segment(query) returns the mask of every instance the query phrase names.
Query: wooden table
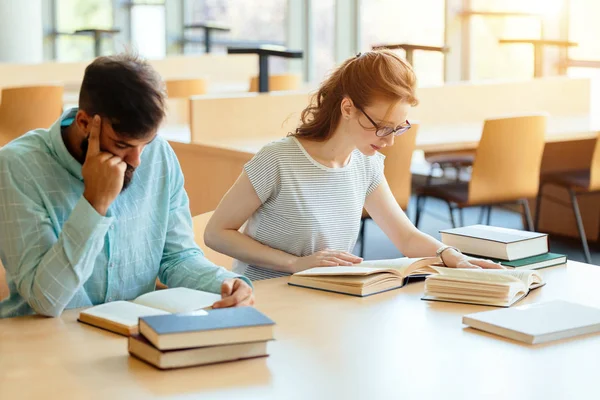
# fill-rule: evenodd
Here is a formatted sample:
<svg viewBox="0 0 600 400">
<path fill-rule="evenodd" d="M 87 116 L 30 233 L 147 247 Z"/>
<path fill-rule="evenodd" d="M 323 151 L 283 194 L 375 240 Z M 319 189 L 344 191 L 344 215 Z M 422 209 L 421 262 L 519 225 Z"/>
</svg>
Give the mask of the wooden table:
<svg viewBox="0 0 600 400">
<path fill-rule="evenodd" d="M 562 49 L 567 49 L 578 45 L 578 43 L 566 41 L 558 40 L 530 39 L 499 39 L 498 44 L 529 44 L 533 46 L 534 54 L 534 77 L 543 77 L 544 55 L 543 48 L 546 46 L 558 47 Z"/>
<path fill-rule="evenodd" d="M 412 283 L 404 288 L 366 298 L 361 298 L 287 286 L 287 277 L 256 283 L 257 307 L 276 321 L 276 340 L 269 345 L 271 357 L 163 372 L 127 355 L 127 340 L 123 337 L 75 322 L 77 310 L 66 311 L 61 318 L 25 317 L 0 320 L 0 398 L 143 398 L 197 396 L 201 394 L 212 399 L 380 399 L 395 398 L 442 399 L 599 399 L 600 393 L 597 377 L 600 366 L 600 335 L 589 335 L 541 345 L 530 346 L 467 328 L 460 323 L 464 314 L 488 309 L 487 307 L 422 301 L 423 282 Z M 548 284 L 532 293 L 519 304 L 523 304 L 561 298 L 600 307 L 600 291 L 596 289 L 600 278 L 600 267 L 571 262 L 566 266 L 541 270 Z"/>
<path fill-rule="evenodd" d="M 289 49 L 283 46 L 275 45 L 260 45 L 253 47 L 228 47 L 227 50 L 228 54 L 257 54 L 259 58 L 259 89 L 258 91 L 262 93 L 269 92 L 269 65 L 268 61 L 270 56 L 281 57 L 285 58 L 298 59 L 303 57 L 303 51 Z"/>
<path fill-rule="evenodd" d="M 104 36 L 108 36 L 111 37 L 115 34 L 120 33 L 120 29 L 112 28 L 114 29 L 107 29 L 85 28 L 87 29 L 82 29 L 74 31 L 74 35 L 91 35 L 94 40 L 94 56 L 98 58 L 101 54 L 101 41 Z"/>
<path fill-rule="evenodd" d="M 482 133 L 484 121 L 476 123 L 455 124 L 443 125 L 430 125 L 422 124 L 417 138 L 417 148 L 427 152 L 457 151 L 464 150 L 473 150 L 477 148 Z M 548 117 L 547 125 L 546 142 L 551 143 L 595 139 L 600 131 L 600 120 L 589 115 L 581 115 L 583 116 L 560 117 Z"/>
<path fill-rule="evenodd" d="M 211 53 L 211 44 L 212 46 L 211 35 L 212 31 L 229 32 L 232 30 L 228 25 L 212 21 L 208 22 L 184 25 L 184 29 L 204 29 L 204 37 L 205 53 Z"/>
<path fill-rule="evenodd" d="M 384 49 L 388 49 L 392 50 L 401 49 L 405 51 L 406 59 L 410 65 L 414 66 L 414 51 L 420 51 L 439 52 L 443 54 L 447 53 L 449 49 L 444 46 L 436 46 L 422 45 L 402 43 L 400 44 L 383 44 L 371 46 L 373 50 Z"/>
</svg>

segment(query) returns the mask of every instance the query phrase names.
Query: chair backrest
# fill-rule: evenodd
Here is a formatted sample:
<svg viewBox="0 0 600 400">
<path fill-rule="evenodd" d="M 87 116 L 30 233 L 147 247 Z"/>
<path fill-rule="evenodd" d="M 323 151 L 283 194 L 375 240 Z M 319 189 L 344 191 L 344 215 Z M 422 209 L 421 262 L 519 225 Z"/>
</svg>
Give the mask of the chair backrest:
<svg viewBox="0 0 600 400">
<path fill-rule="evenodd" d="M 204 95 L 207 91 L 207 87 L 206 80 L 202 79 L 171 79 L 166 81 L 167 94 L 169 98 L 187 98 L 194 95 Z"/>
<path fill-rule="evenodd" d="M 206 246 L 203 238 L 205 229 L 209 220 L 213 213 L 214 212 L 210 211 L 193 217 L 193 228 L 195 237 L 195 241 L 204 252 L 205 256 L 212 262 L 229 270 L 232 269 L 234 259 L 221 253 L 215 251 Z"/>
<path fill-rule="evenodd" d="M 283 74 L 279 75 L 269 75 L 269 91 L 278 91 L 295 90 L 299 90 L 301 85 L 301 76 L 297 74 Z M 258 77 L 251 77 L 250 84 L 250 92 L 258 92 Z"/>
<path fill-rule="evenodd" d="M 416 146 L 416 137 L 420 126 L 414 124 L 411 129 L 396 138 L 393 146 L 383 148 L 380 152 L 386 156 L 384 173 L 394 197 L 402 209 L 406 210 L 409 203 L 411 191 L 411 165 L 412 155 Z"/>
<path fill-rule="evenodd" d="M 588 189 L 591 191 L 600 191 L 600 133 L 598 134 L 594 148 L 590 170 L 590 184 Z"/>
<path fill-rule="evenodd" d="M 185 180 L 185 188 L 190 201 L 190 210 L 192 215 L 198 215 L 215 209 L 224 195 L 230 188 L 242 172 L 243 166 L 253 157 L 253 153 L 237 151 L 223 148 L 191 143 L 170 142 L 178 158 Z"/>
<path fill-rule="evenodd" d="M 207 83 L 205 79 L 172 79 L 166 80 L 167 100 L 165 124 L 186 125 L 190 125 L 190 102 L 189 98 L 193 96 L 206 94 L 207 90 Z"/>
<path fill-rule="evenodd" d="M 472 171 L 468 200 L 470 204 L 483 204 L 509 202 L 524 198 L 534 198 L 538 192 L 541 162 L 545 143 L 546 123 L 547 115 L 537 114 L 533 115 L 485 120 L 482 136 L 477 149 Z"/>
<path fill-rule="evenodd" d="M 60 117 L 63 106 L 63 86 L 37 86 L 6 88 L 2 89 L 0 101 L 0 146 L 1 146 L 31 130 L 39 128 L 48 128 Z"/>
<path fill-rule="evenodd" d="M 1 261 L 0 262 L 0 301 L 1 301 L 7 297 L 8 297 L 9 293 L 9 291 L 7 282 L 6 277 L 6 273 Z"/>
</svg>

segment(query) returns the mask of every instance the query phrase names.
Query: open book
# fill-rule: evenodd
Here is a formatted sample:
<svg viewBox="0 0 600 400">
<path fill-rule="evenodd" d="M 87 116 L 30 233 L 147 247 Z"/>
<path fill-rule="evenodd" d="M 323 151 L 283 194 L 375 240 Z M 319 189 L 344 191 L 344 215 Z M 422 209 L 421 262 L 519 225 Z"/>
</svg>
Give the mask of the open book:
<svg viewBox="0 0 600 400">
<path fill-rule="evenodd" d="M 384 260 L 365 261 L 354 266 L 324 267 L 316 267 L 292 274 L 288 283 L 290 285 L 348 294 L 362 297 L 402 287 L 406 282 L 407 277 L 432 274 L 437 272 L 437 268 L 443 265 L 438 257 L 429 257 L 425 258 L 403 258 Z"/>
<path fill-rule="evenodd" d="M 154 291 L 142 295 L 131 301 L 116 301 L 98 305 L 81 311 L 79 315 L 78 321 L 127 336 L 138 333 L 138 318 L 145 316 L 190 312 L 210 308 L 217 301 L 221 299 L 221 295 L 182 287 Z"/>
<path fill-rule="evenodd" d="M 530 290 L 543 286 L 545 283 L 539 272 L 531 270 L 482 270 L 438 268 L 438 274 L 427 277 L 425 284 L 425 291 L 424 300 L 433 300 L 505 307 L 509 307 L 527 295 Z"/>
</svg>

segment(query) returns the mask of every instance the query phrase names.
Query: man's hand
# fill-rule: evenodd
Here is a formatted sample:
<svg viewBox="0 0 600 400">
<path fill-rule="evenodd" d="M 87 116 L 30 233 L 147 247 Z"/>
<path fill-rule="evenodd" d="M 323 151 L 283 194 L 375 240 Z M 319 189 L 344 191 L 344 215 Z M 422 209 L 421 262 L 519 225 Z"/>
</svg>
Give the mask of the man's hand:
<svg viewBox="0 0 600 400">
<path fill-rule="evenodd" d="M 86 158 L 82 168 L 82 174 L 84 181 L 84 191 L 83 195 L 99 214 L 105 215 L 109 207 L 123 189 L 124 177 L 127 165 L 122 159 L 109 153 L 100 151 L 100 142 L 101 120 L 100 116 L 95 115 L 92 122 L 91 131 L 88 140 L 88 148 Z"/>
<path fill-rule="evenodd" d="M 212 307 L 215 308 L 221 308 L 245 306 L 252 306 L 254 303 L 254 298 L 252 288 L 244 281 L 240 279 L 225 279 L 221 286 L 221 292 L 222 300 L 215 302 Z"/>
</svg>

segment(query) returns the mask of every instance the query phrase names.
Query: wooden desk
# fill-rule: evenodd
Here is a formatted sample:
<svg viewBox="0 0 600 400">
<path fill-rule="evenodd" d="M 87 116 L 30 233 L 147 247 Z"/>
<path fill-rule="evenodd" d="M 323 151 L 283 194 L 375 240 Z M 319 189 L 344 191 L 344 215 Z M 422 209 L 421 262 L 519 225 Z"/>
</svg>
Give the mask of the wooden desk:
<svg viewBox="0 0 600 400">
<path fill-rule="evenodd" d="M 212 31 L 230 32 L 230 26 L 226 25 L 216 22 L 207 22 L 203 23 L 184 25 L 184 29 L 204 29 L 204 35 L 205 53 L 211 53 L 211 44 L 212 46 L 211 35 Z"/>
<path fill-rule="evenodd" d="M 74 31 L 74 35 L 81 35 L 92 36 L 94 40 L 94 56 L 98 58 L 101 54 L 101 41 L 104 36 L 112 37 L 112 35 L 120 33 L 120 29 L 112 28 L 114 29 L 105 29 L 85 28 L 87 29 L 82 29 Z"/>
<path fill-rule="evenodd" d="M 562 49 L 567 49 L 578 45 L 578 43 L 566 41 L 556 40 L 530 39 L 500 39 L 497 41 L 501 44 L 530 44 L 533 46 L 534 54 L 534 77 L 539 77 L 543 76 L 544 56 L 543 50 L 544 46 L 551 46 L 558 47 Z M 565 70 L 562 74 L 566 72 Z"/>
<path fill-rule="evenodd" d="M 282 46 L 274 45 L 262 45 L 254 47 L 228 47 L 227 52 L 230 54 L 257 54 L 259 58 L 259 78 L 258 88 L 261 93 L 269 92 L 269 65 L 268 60 L 270 56 L 299 59 L 303 57 L 303 51 L 299 50 L 291 50 Z"/>
<path fill-rule="evenodd" d="M 406 59 L 410 65 L 414 66 L 414 59 L 413 55 L 415 50 L 420 51 L 439 52 L 443 54 L 448 53 L 448 48 L 444 46 L 435 46 L 423 45 L 409 44 L 404 43 L 400 44 L 383 44 L 371 46 L 373 50 L 384 49 L 388 49 L 392 50 L 401 49 L 405 51 Z"/>
<path fill-rule="evenodd" d="M 366 298 L 360 298 L 287 286 L 287 278 L 256 282 L 257 307 L 276 321 L 276 341 L 269 344 L 270 357 L 208 366 L 163 372 L 127 355 L 127 340 L 123 337 L 75 322 L 77 310 L 66 311 L 61 318 L 25 317 L 0 320 L 0 398 L 153 398 L 203 394 L 213 399 L 253 398 L 266 399 L 442 398 L 447 399 L 595 399 L 600 398 L 600 387 L 596 384 L 600 363 L 600 335 L 590 335 L 541 345 L 529 346 L 466 328 L 460 323 L 463 314 L 489 309 L 485 307 L 421 301 L 423 282 L 415 282 L 402 289 Z M 532 293 L 519 304 L 523 304 L 561 298 L 600 307 L 600 293 L 595 285 L 600 279 L 600 267 L 571 262 L 568 267 L 557 267 L 541 271 L 549 284 Z"/>
<path fill-rule="evenodd" d="M 433 153 L 451 151 L 473 150 L 477 148 L 478 143 L 481 137 L 483 126 L 483 121 L 476 123 L 433 125 L 428 125 L 422 122 L 419 134 L 417 138 L 417 148 L 428 153 Z M 560 117 L 549 117 L 547 125 L 547 143 L 553 143 L 595 139 L 600 131 L 600 120 L 589 115 L 581 115 L 583 116 Z"/>
</svg>

